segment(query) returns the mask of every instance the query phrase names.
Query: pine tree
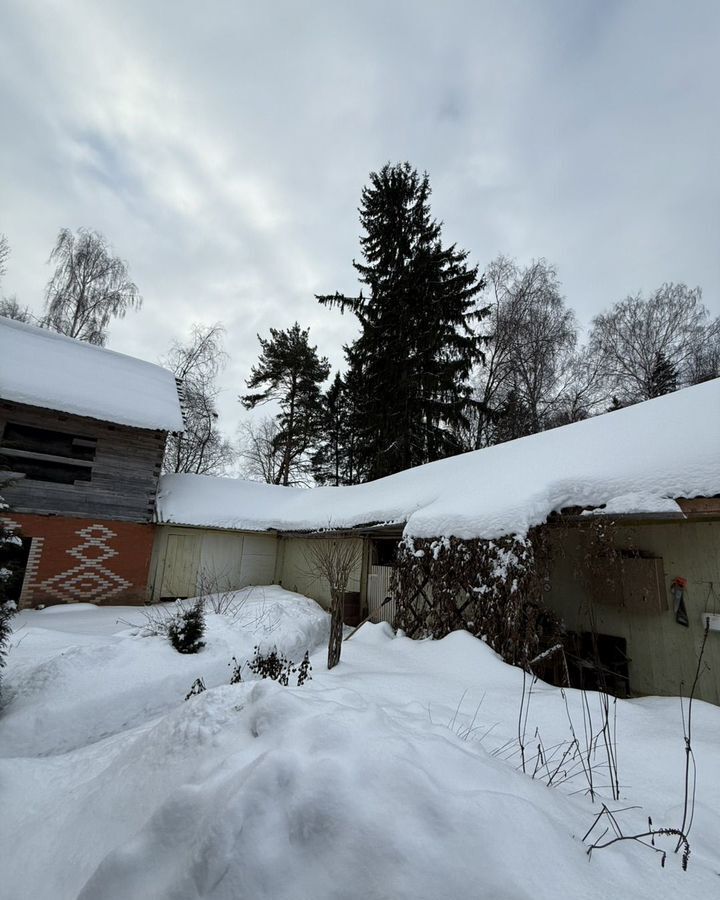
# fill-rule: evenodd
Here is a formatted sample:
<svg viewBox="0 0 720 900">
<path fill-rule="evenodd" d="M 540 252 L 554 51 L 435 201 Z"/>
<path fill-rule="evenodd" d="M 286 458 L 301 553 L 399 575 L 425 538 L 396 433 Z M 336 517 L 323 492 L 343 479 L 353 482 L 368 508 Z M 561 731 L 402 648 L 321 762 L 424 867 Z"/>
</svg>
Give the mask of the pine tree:
<svg viewBox="0 0 720 900">
<path fill-rule="evenodd" d="M 345 435 L 347 411 L 345 405 L 344 386 L 341 374 L 337 373 L 324 395 L 320 417 L 321 432 L 317 447 L 312 458 L 313 479 L 319 484 L 336 486 L 346 483 L 344 478 L 345 470 Z"/>
<path fill-rule="evenodd" d="M 280 451 L 280 461 L 275 482 L 286 486 L 297 481 L 309 452 L 316 441 L 320 425 L 321 392 L 320 386 L 328 376 L 330 369 L 327 359 L 318 356 L 316 347 L 310 346 L 308 340 L 309 330 L 301 330 L 297 322 L 287 331 L 270 329 L 270 339 L 258 338 L 262 347 L 258 365 L 253 367 L 246 383 L 249 389 L 265 388 L 259 392 L 243 395 L 240 399 L 248 410 L 272 400 L 278 402 L 281 410 L 277 417 L 279 430 L 275 440 Z"/>
<path fill-rule="evenodd" d="M 361 283 L 368 287 L 368 296 L 348 297 L 341 294 L 318 296 L 319 302 L 356 314 L 362 327 L 359 338 L 346 350 L 349 368 L 346 378 L 357 385 L 356 469 L 369 478 L 376 478 L 456 453 L 461 449 L 454 435 L 465 425 L 470 393 L 467 382 L 472 365 L 481 358 L 480 341 L 472 325 L 487 312 L 476 308 L 474 299 L 485 286 L 477 268 L 467 266 L 467 252 L 442 244 L 440 223 L 430 217 L 428 174 L 421 175 L 407 163 L 384 166 L 380 172 L 370 174 L 370 183 L 362 192 L 360 218 L 364 233 L 360 240 L 364 262 L 353 262 Z"/>
</svg>

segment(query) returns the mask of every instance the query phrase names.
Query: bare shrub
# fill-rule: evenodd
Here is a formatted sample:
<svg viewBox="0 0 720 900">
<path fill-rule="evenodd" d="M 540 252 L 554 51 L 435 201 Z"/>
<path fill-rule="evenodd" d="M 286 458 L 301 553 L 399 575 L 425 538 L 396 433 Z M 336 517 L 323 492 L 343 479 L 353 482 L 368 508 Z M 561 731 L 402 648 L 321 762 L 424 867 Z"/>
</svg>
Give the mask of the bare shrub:
<svg viewBox="0 0 720 900">
<path fill-rule="evenodd" d="M 146 607 L 138 610 L 143 620 L 140 624 L 120 617 L 117 622 L 136 630 L 143 637 L 161 636 L 166 638 L 170 622 L 178 612 L 178 607 L 163 603 Z M 176 603 L 180 605 L 179 599 Z"/>
<path fill-rule="evenodd" d="M 600 791 L 609 790 L 612 800 L 619 800 L 620 786 L 618 774 L 616 700 L 604 692 L 581 691 L 582 728 L 577 727 L 571 713 L 566 691 L 561 689 L 568 725 L 569 737 L 547 746 L 537 726 L 532 734 L 528 735 L 528 722 L 533 692 L 539 678 L 523 671 L 523 683 L 518 715 L 516 736 L 495 750 L 493 754 L 509 761 L 518 760 L 517 768 L 534 779 L 541 780 L 551 787 L 579 781 L 585 785 L 578 790 L 588 795 L 593 802 Z M 598 698 L 599 718 L 593 716 L 593 698 Z"/>
<path fill-rule="evenodd" d="M 256 645 L 254 658 L 247 664 L 250 671 L 264 679 L 268 678 L 275 681 L 284 686 L 288 686 L 292 675 L 297 674 L 297 687 L 302 686 L 307 680 L 311 680 L 310 672 L 312 668 L 309 658 L 309 651 L 305 652 L 302 662 L 297 666 L 274 647 L 271 651 L 264 653 Z M 242 667 L 238 667 L 237 661 L 233 658 L 234 664 L 233 677 L 237 676 L 237 680 L 230 683 L 237 683 L 241 680 L 240 675 Z"/>
<path fill-rule="evenodd" d="M 637 843 L 660 854 L 661 867 L 665 867 L 668 852 L 655 844 L 658 839 L 664 837 L 678 837 L 676 852 L 682 846 L 683 852 L 681 858 L 682 870 L 687 871 L 690 854 L 690 846 L 686 835 L 681 829 L 669 827 L 654 828 L 651 817 L 648 817 L 648 828 L 644 831 L 628 834 L 624 832 L 617 818 L 618 814 L 633 808 L 612 811 L 603 803 L 601 810 L 595 818 L 590 828 L 583 837 L 583 843 L 595 832 L 601 824 L 607 823 L 603 831 L 594 839 L 592 844 L 588 848 L 587 853 L 590 858 L 594 850 L 603 849 L 618 843 L 629 841 Z"/>
<path fill-rule="evenodd" d="M 230 580 L 228 572 L 220 572 L 216 569 L 204 567 L 199 574 L 197 584 L 199 597 L 203 598 L 207 609 L 216 614 L 229 616 L 236 619 L 248 599 L 249 593 L 238 597 L 238 590 L 227 587 Z"/>
<path fill-rule="evenodd" d="M 345 596 L 348 584 L 361 559 L 361 547 L 357 541 L 335 537 L 331 538 L 313 539 L 305 553 L 306 574 L 315 579 L 325 579 L 329 587 L 331 598 L 331 623 L 328 650 L 328 670 L 339 664 L 342 647 L 344 607 Z"/>
<path fill-rule="evenodd" d="M 619 821 L 618 816 L 634 807 L 612 811 L 605 803 L 582 839 L 586 841 L 593 834 L 593 839 L 587 851 L 589 857 L 595 850 L 604 849 L 620 842 L 632 841 L 659 853 L 661 866 L 665 866 L 668 851 L 656 845 L 656 841 L 664 837 L 677 838 L 674 853 L 681 852 L 681 864 L 683 871 L 687 870 L 690 854 L 690 846 L 688 838 L 694 819 L 697 774 L 695 757 L 692 747 L 692 710 L 695 693 L 699 679 L 708 666 L 704 661 L 704 656 L 709 629 L 709 619 L 706 619 L 702 643 L 699 651 L 696 669 L 688 700 L 686 717 L 682 694 L 680 700 L 684 742 L 685 748 L 683 817 L 679 827 L 654 827 L 652 820 L 649 816 L 647 830 L 638 832 L 626 833 Z M 603 824 L 605 829 L 598 834 L 598 830 Z"/>
</svg>

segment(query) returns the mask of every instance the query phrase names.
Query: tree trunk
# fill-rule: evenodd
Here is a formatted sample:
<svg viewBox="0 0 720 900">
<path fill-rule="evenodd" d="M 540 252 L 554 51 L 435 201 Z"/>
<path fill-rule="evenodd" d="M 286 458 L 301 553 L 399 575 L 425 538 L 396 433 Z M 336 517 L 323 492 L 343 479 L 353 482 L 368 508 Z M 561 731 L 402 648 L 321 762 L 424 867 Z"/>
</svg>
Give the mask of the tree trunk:
<svg viewBox="0 0 720 900">
<path fill-rule="evenodd" d="M 331 616 L 330 635 L 328 649 L 328 669 L 331 669 L 337 665 L 340 660 L 343 636 L 344 591 L 333 592 Z"/>
</svg>

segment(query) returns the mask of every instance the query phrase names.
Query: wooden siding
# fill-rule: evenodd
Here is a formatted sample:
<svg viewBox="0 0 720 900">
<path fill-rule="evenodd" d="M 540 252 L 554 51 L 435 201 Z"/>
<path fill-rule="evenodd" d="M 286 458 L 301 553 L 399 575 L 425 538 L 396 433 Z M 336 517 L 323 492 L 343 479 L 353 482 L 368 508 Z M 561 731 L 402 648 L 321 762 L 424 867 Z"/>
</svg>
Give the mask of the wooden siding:
<svg viewBox="0 0 720 900">
<path fill-rule="evenodd" d="M 153 601 L 189 597 L 204 593 L 211 593 L 237 589 L 251 585 L 266 585 L 275 582 L 278 537 L 274 534 L 265 534 L 234 532 L 180 526 L 160 525 L 155 528 L 156 535 L 151 566 L 150 596 Z"/>
<path fill-rule="evenodd" d="M 396 603 L 391 594 L 391 587 L 392 567 L 370 565 L 367 580 L 367 603 L 369 619 L 374 622 L 384 621 L 393 624 L 396 613 Z"/>
<path fill-rule="evenodd" d="M 90 481 L 65 484 L 24 478 L 3 489 L 3 494 L 14 511 L 25 513 L 65 515 L 125 521 L 151 522 L 166 437 L 165 433 L 99 422 L 92 419 L 0 401 L 0 440 L 6 423 L 10 422 L 60 431 L 95 439 L 97 443 Z M 12 459 L 4 456 L 3 463 L 11 468 Z"/>
<path fill-rule="evenodd" d="M 641 694 L 675 695 L 683 691 L 686 695 L 693 681 L 704 625 L 703 613 L 720 613 L 720 523 L 708 521 L 679 521 L 672 523 L 616 526 L 616 543 L 617 547 L 634 546 L 655 557 L 657 570 L 663 576 L 662 601 L 651 608 L 640 609 L 633 605 L 592 604 L 597 633 L 624 638 L 627 642 L 631 691 Z M 548 606 L 562 617 L 568 629 L 588 632 L 591 628 L 591 592 L 577 572 L 582 566 L 586 550 L 584 532 L 579 528 L 555 532 L 552 537 L 557 550 L 550 575 L 550 591 L 544 596 Z M 710 633 L 705 651 L 706 668 L 699 681 L 696 697 L 720 705 L 720 633 Z M 670 594 L 670 583 L 678 575 L 688 581 L 685 597 L 689 626 L 684 627 L 676 622 Z"/>
<path fill-rule="evenodd" d="M 330 589 L 326 579 L 309 574 L 310 566 L 306 558 L 315 539 L 288 534 L 279 538 L 282 549 L 280 558 L 279 573 L 280 584 L 288 590 L 300 593 L 315 600 L 328 610 L 331 606 Z M 361 591 L 363 583 L 364 538 L 347 535 L 344 539 L 354 541 L 360 551 L 357 564 L 347 587 L 348 593 Z"/>
</svg>

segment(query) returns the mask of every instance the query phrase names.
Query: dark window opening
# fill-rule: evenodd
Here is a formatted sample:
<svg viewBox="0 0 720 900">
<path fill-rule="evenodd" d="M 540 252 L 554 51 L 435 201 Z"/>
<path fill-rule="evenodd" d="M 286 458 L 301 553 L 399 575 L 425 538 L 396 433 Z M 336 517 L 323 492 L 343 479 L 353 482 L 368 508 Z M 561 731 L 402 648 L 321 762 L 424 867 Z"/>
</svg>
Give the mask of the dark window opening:
<svg viewBox="0 0 720 900">
<path fill-rule="evenodd" d="M 389 567 L 395 565 L 398 543 L 396 539 L 374 539 L 372 542 L 372 553 L 371 564 L 378 566 L 385 566 Z"/>
<path fill-rule="evenodd" d="M 58 483 L 73 484 L 77 481 L 90 481 L 96 449 L 96 439 L 84 436 L 14 423 L 7 423 L 0 444 L 0 454 L 9 470 L 24 474 L 27 478 Z"/>
<path fill-rule="evenodd" d="M 592 632 L 568 633 L 568 640 L 567 656 L 571 687 L 588 690 L 602 690 L 619 697 L 626 697 L 630 695 L 629 672 L 629 661 L 626 638 Z"/>
</svg>

